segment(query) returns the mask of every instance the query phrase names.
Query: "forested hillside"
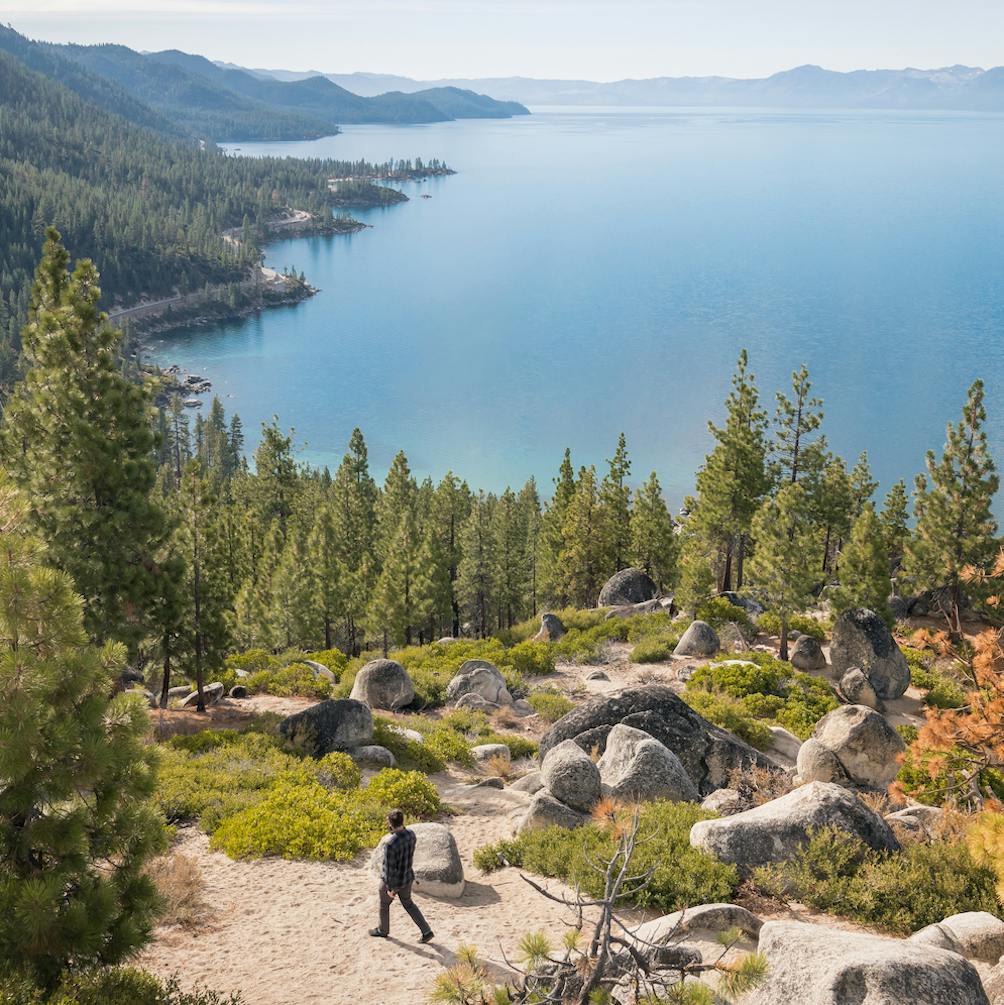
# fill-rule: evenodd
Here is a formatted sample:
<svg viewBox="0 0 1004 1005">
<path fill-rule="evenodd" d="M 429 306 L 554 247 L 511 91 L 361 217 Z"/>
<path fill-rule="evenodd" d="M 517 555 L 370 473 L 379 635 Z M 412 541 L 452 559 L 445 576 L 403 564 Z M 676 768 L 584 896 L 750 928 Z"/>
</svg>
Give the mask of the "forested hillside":
<svg viewBox="0 0 1004 1005">
<path fill-rule="evenodd" d="M 261 230 L 274 212 L 290 206 L 324 217 L 331 209 L 327 178 L 390 173 L 375 165 L 291 159 L 232 157 L 212 148 L 200 149 L 194 141 L 172 140 L 105 110 L 30 69 L 5 52 L 0 52 L 0 334 L 3 343 L 0 382 L 9 381 L 29 298 L 29 286 L 45 225 L 56 224 L 77 256 L 93 258 L 102 271 L 103 306 L 236 280 L 259 258 Z M 239 244 L 222 240 L 224 229 L 246 227 L 245 240 Z"/>
</svg>

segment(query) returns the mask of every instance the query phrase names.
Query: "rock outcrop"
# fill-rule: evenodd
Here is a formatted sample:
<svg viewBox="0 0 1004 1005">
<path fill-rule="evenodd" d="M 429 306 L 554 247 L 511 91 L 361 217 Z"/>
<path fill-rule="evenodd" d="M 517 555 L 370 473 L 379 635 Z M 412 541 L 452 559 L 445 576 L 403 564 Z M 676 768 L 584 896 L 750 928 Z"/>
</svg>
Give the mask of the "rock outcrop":
<svg viewBox="0 0 1004 1005">
<path fill-rule="evenodd" d="M 838 686 L 840 695 L 847 703 L 854 705 L 862 705 L 879 711 L 883 709 L 883 704 L 877 695 L 870 681 L 861 669 L 857 667 L 851 667 L 841 678 Z"/>
<path fill-rule="evenodd" d="M 415 693 L 412 681 L 405 668 L 398 662 L 388 659 L 376 659 L 366 664 L 357 672 L 350 695 L 352 699 L 366 703 L 371 708 L 396 711 L 414 702 Z"/>
<path fill-rule="evenodd" d="M 373 736 L 373 720 L 369 705 L 353 699 L 328 699 L 285 718 L 279 723 L 279 733 L 305 753 L 317 757 L 335 751 L 345 751 L 370 744 Z"/>
<path fill-rule="evenodd" d="M 608 735 L 605 750 L 598 763 L 603 794 L 624 801 L 649 801 L 661 799 L 676 801 L 699 801 L 700 797 L 696 787 L 679 760 L 666 746 L 644 731 L 622 724 L 616 724 Z"/>
<path fill-rule="evenodd" d="M 776 799 L 749 810 L 725 818 L 699 821 L 691 828 L 690 844 L 722 861 L 735 864 L 745 874 L 758 866 L 788 860 L 809 840 L 811 833 L 822 828 L 833 826 L 854 835 L 876 850 L 897 850 L 899 845 L 888 824 L 846 788 L 830 783 L 812 782 Z"/>
<path fill-rule="evenodd" d="M 589 822 L 590 818 L 587 814 L 576 811 L 551 795 L 547 790 L 542 788 L 535 793 L 518 829 L 522 831 L 557 826 L 572 830 Z"/>
<path fill-rule="evenodd" d="M 761 986 L 742 999 L 745 1005 L 911 1005 L 990 1005 L 975 968 L 962 957 L 944 950 L 868 934 L 840 930 L 794 921 L 767 921 L 760 930 L 758 950 L 767 958 L 767 977 Z"/>
<path fill-rule="evenodd" d="M 462 896 L 465 888 L 465 879 L 462 861 L 455 838 L 447 827 L 441 823 L 427 822 L 411 824 L 409 828 L 416 836 L 413 864 L 415 875 L 415 892 L 427 895 L 454 899 Z M 376 876 L 380 875 L 390 834 L 386 835 L 374 850 L 370 860 L 370 869 Z"/>
<path fill-rule="evenodd" d="M 597 603 L 597 607 L 610 607 L 634 605 L 654 599 L 658 592 L 656 585 L 644 570 L 634 567 L 621 570 L 608 579 L 601 589 Z"/>
<path fill-rule="evenodd" d="M 704 621 L 696 620 L 687 628 L 674 650 L 673 655 L 680 657 L 710 657 L 716 655 L 720 649 L 720 640 L 714 629 Z"/>
<path fill-rule="evenodd" d="M 840 781 L 839 772 L 833 772 L 833 757 L 837 762 L 847 782 L 857 786 L 884 789 L 895 779 L 899 769 L 898 757 L 905 749 L 905 744 L 897 732 L 881 714 L 863 705 L 846 705 L 827 713 L 817 724 L 809 741 L 801 746 L 796 764 L 797 782 L 826 781 Z"/>
<path fill-rule="evenodd" d="M 776 762 L 726 731 L 710 723 L 687 705 L 668 687 L 661 685 L 647 685 L 610 697 L 597 698 L 578 707 L 554 724 L 541 740 L 540 749 L 542 757 L 561 742 L 572 739 L 585 751 L 604 751 L 609 733 L 619 722 L 651 734 L 677 756 L 701 796 L 726 785 L 734 768 L 746 769 L 753 765 L 778 771 L 783 770 Z"/>
<path fill-rule="evenodd" d="M 852 667 L 860 668 L 870 682 L 877 696 L 885 700 L 897 699 L 904 694 L 910 682 L 910 671 L 904 655 L 897 646 L 887 625 L 876 613 L 863 608 L 856 608 L 841 614 L 835 622 L 830 649 L 830 661 L 836 675 L 841 677 Z"/>
<path fill-rule="evenodd" d="M 1004 922 L 988 912 L 965 912 L 948 917 L 940 922 L 930 925 L 911 935 L 908 941 L 939 947 L 982 962 L 997 963 L 1004 954 Z"/>
</svg>

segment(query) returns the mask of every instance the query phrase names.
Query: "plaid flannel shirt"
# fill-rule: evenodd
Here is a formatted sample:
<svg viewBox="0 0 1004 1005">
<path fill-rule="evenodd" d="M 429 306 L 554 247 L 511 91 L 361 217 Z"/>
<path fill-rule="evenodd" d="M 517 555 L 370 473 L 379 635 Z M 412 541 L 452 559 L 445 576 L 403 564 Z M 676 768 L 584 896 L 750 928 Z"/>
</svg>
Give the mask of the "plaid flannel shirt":
<svg viewBox="0 0 1004 1005">
<path fill-rule="evenodd" d="M 386 844 L 384 862 L 381 877 L 388 890 L 396 891 L 415 880 L 412 866 L 416 837 L 412 831 L 406 828 L 392 834 Z"/>
</svg>

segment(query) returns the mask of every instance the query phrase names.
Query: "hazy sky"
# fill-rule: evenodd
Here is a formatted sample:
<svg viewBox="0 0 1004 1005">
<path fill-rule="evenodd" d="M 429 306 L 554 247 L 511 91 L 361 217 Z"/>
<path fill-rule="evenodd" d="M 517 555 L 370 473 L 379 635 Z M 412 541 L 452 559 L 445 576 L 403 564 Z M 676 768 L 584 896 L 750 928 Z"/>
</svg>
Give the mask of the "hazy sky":
<svg viewBox="0 0 1004 1005">
<path fill-rule="evenodd" d="M 988 66 L 1004 64 L 1004 2 L 1000 0 L 410 0 L 59 0 L 0 0 L 0 19 L 31 36 L 55 41 L 120 42 L 138 49 L 178 48 L 250 66 L 305 70 L 393 72 L 416 77 L 526 75 L 604 80 L 665 75 L 708 74 L 759 76 L 810 61 L 835 69 L 966 64 Z"/>
</svg>

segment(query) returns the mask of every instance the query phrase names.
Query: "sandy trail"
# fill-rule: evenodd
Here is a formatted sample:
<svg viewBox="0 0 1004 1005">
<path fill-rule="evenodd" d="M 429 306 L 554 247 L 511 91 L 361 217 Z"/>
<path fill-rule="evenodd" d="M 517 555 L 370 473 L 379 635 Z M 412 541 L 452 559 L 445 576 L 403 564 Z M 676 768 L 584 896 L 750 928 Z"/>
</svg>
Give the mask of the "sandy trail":
<svg viewBox="0 0 1004 1005">
<path fill-rule="evenodd" d="M 519 792 L 472 787 L 436 775 L 444 801 L 460 812 L 448 821 L 461 850 L 468 879 L 464 897 L 454 901 L 415 895 L 437 935 L 432 945 L 417 945 L 417 931 L 400 907 L 392 907 L 390 940 L 375 940 L 366 933 L 376 922 L 375 881 L 366 866 L 367 855 L 352 864 L 287 861 L 277 859 L 237 862 L 209 850 L 207 837 L 192 827 L 181 829 L 176 849 L 196 860 L 204 876 L 206 897 L 214 912 L 207 925 L 195 932 L 163 927 L 138 963 L 165 977 L 176 973 L 186 988 L 200 983 L 221 991 L 240 990 L 249 1005 L 334 1005 L 345 1004 L 411 1005 L 423 1001 L 437 974 L 455 961 L 456 947 L 465 943 L 477 946 L 483 959 L 503 974 L 502 949 L 511 958 L 523 933 L 542 928 L 558 940 L 568 912 L 532 891 L 511 868 L 483 877 L 470 860 L 476 847 L 511 834 L 529 799 Z M 562 889 L 560 884 L 547 882 L 549 889 Z"/>
</svg>

